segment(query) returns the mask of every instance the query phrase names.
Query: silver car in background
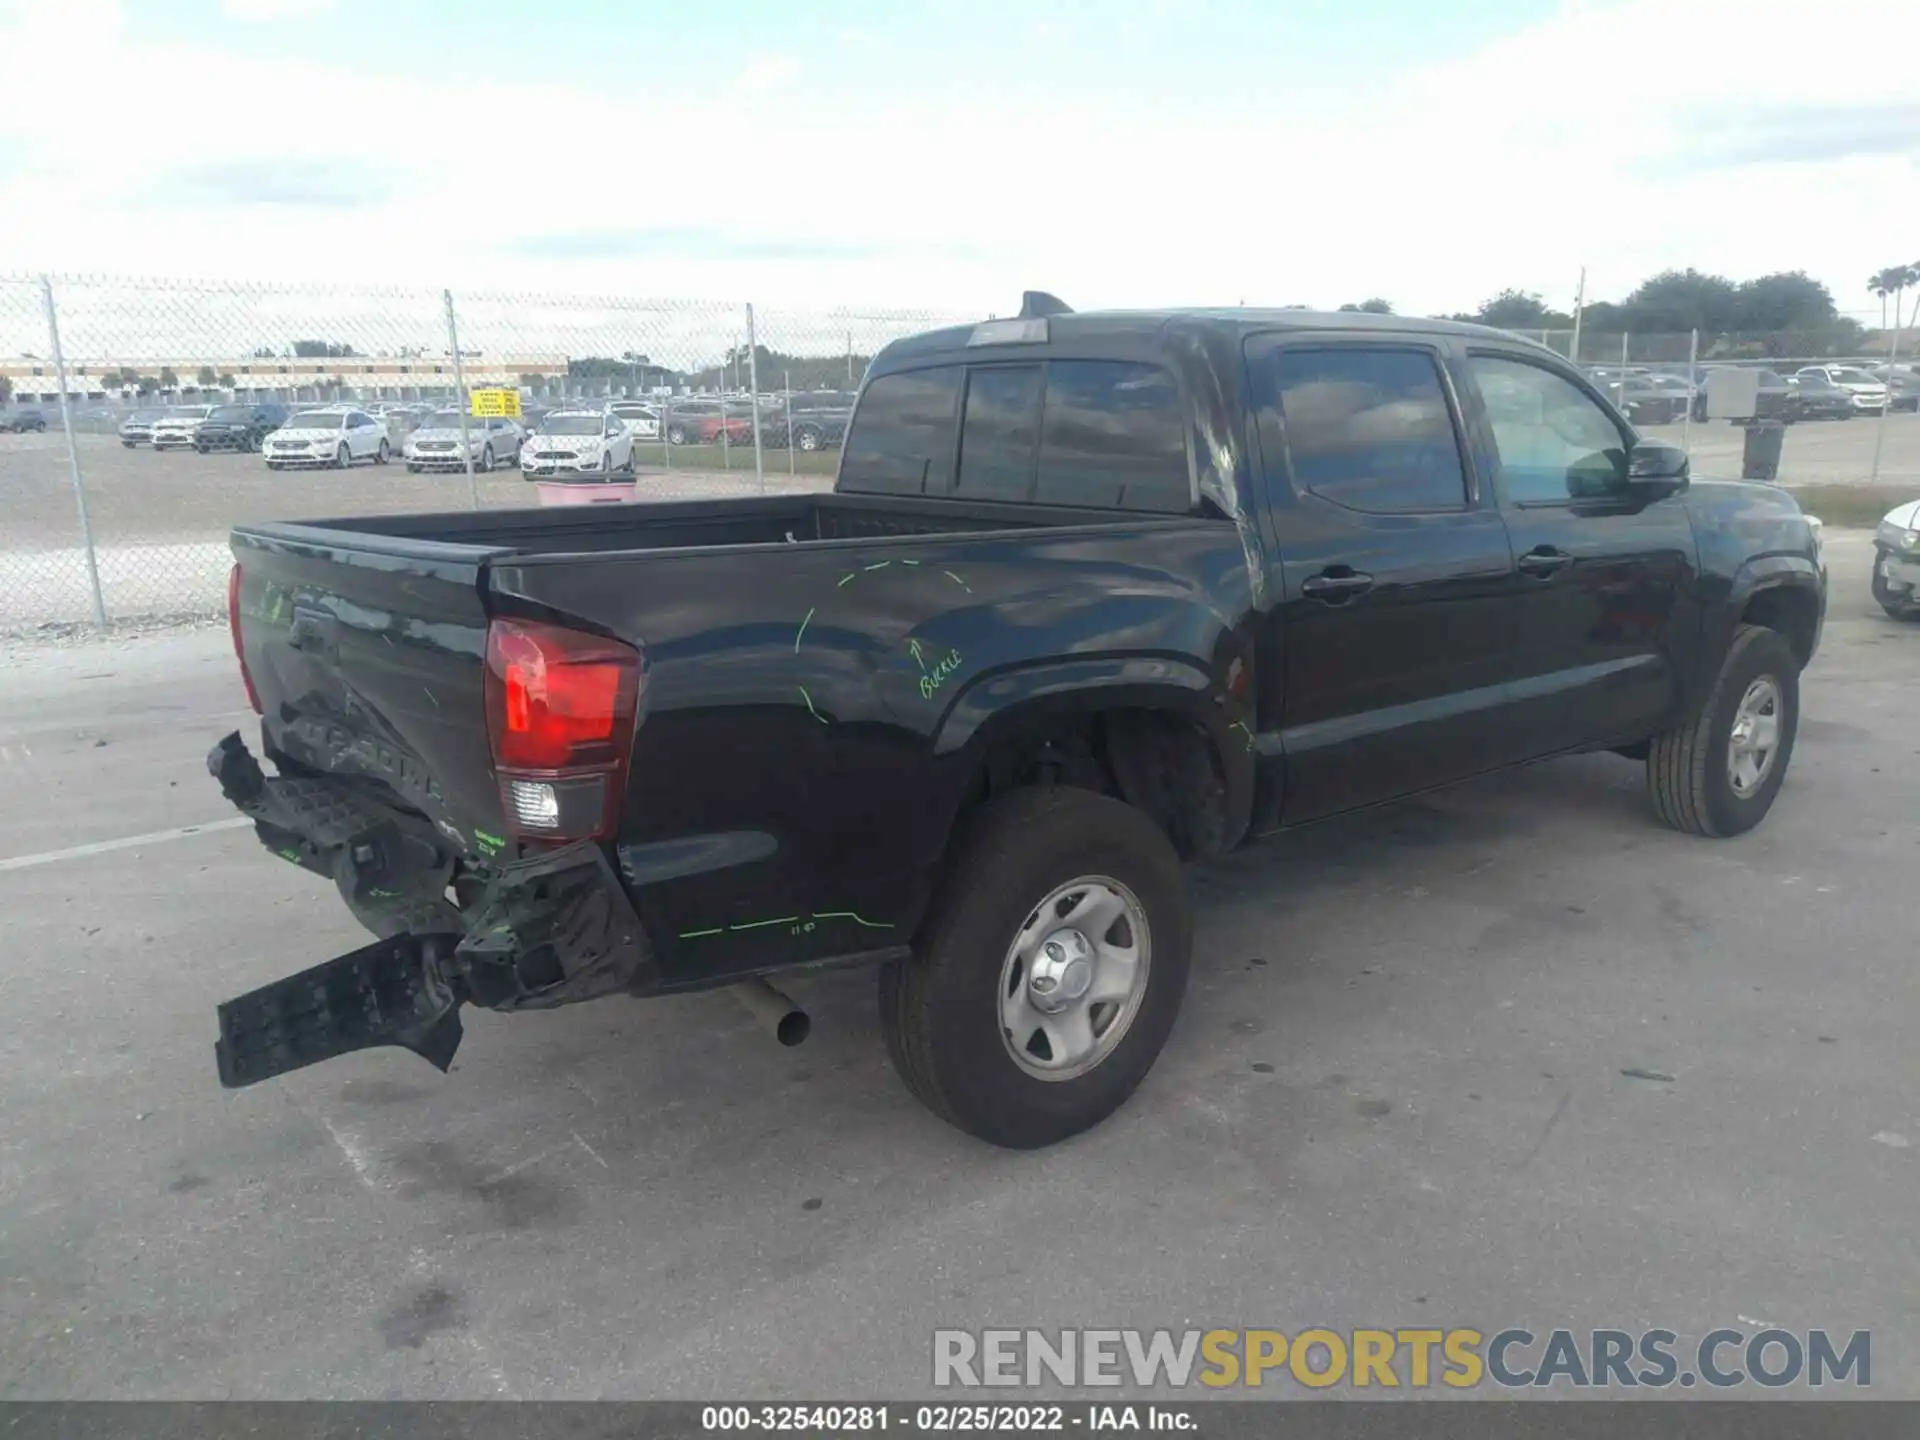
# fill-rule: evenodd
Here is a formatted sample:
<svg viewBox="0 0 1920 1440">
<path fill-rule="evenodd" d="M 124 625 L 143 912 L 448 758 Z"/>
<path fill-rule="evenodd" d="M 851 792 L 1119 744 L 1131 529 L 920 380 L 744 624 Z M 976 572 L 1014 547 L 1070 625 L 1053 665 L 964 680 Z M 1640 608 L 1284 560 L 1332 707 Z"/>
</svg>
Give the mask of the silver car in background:
<svg viewBox="0 0 1920 1440">
<path fill-rule="evenodd" d="M 442 410 L 431 413 L 408 435 L 401 454 L 410 474 L 431 470 L 465 470 L 467 461 L 461 450 L 463 419 L 459 410 Z M 464 421 L 468 450 L 475 471 L 485 473 L 498 465 L 517 466 L 525 434 L 520 425 L 511 419 L 467 417 Z"/>
</svg>

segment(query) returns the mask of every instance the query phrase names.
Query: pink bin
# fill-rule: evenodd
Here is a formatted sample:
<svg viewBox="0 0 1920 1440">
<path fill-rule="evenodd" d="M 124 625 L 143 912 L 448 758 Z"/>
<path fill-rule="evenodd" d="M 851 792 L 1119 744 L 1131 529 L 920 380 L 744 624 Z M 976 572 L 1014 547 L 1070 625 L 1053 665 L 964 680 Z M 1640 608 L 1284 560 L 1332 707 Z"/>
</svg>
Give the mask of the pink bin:
<svg viewBox="0 0 1920 1440">
<path fill-rule="evenodd" d="M 592 505 L 633 502 L 636 498 L 636 485 L 634 481 L 610 482 L 595 481 L 575 482 L 552 480 L 535 481 L 539 492 L 539 502 L 542 507 Z"/>
</svg>

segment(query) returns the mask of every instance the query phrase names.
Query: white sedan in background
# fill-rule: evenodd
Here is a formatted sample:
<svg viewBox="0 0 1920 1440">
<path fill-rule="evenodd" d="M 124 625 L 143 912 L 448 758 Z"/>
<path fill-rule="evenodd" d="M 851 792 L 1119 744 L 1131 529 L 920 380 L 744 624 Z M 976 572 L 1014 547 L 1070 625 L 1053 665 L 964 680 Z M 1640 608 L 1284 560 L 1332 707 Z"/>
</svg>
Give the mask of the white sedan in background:
<svg viewBox="0 0 1920 1440">
<path fill-rule="evenodd" d="M 622 401 L 609 404 L 608 412 L 626 423 L 636 439 L 647 440 L 657 440 L 660 434 L 661 417 L 659 407 L 642 402 Z"/>
<path fill-rule="evenodd" d="M 392 448 L 386 427 L 367 412 L 352 407 L 328 406 L 295 412 L 281 428 L 268 434 L 261 449 L 268 469 L 275 470 L 291 467 L 327 467 L 343 469 L 364 458 L 382 465 L 387 464 Z"/>
<path fill-rule="evenodd" d="M 148 436 L 149 442 L 155 451 L 175 448 L 189 448 L 194 445 L 199 426 L 212 412 L 213 407 L 209 405 L 170 406 L 159 419 L 152 422 Z"/>
<path fill-rule="evenodd" d="M 409 473 L 419 473 L 424 470 L 464 470 L 467 464 L 461 453 L 463 418 L 459 410 L 445 410 L 432 413 L 409 435 L 401 452 Z M 499 465 L 517 465 L 525 431 L 512 419 L 467 417 L 464 422 L 464 432 L 475 471 L 484 473 Z"/>
<path fill-rule="evenodd" d="M 617 473 L 630 475 L 634 473 L 633 432 L 622 419 L 600 410 L 560 411 L 546 415 L 521 447 L 521 467 L 524 478 L 535 479 L 565 475 L 586 475 L 608 478 Z"/>
</svg>

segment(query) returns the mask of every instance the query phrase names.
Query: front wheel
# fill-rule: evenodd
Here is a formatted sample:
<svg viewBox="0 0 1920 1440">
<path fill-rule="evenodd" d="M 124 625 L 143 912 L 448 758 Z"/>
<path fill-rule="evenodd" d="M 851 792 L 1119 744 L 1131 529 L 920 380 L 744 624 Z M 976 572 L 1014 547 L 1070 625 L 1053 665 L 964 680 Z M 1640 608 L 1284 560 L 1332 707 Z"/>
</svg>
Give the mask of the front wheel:
<svg viewBox="0 0 1920 1440">
<path fill-rule="evenodd" d="M 483 473 L 490 473 L 494 468 L 494 454 L 489 444 L 482 449 L 478 464 L 479 471 Z"/>
<path fill-rule="evenodd" d="M 1738 626 L 1712 693 L 1693 719 L 1652 739 L 1647 762 L 1649 792 L 1658 817 L 1671 828 L 1703 836 L 1728 837 L 1752 829 L 1768 814 L 1784 778 L 1797 735 L 1799 659 L 1782 633 L 1755 625 Z"/>
<path fill-rule="evenodd" d="M 798 447 L 802 452 L 809 453 L 817 452 L 822 447 L 822 437 L 819 432 L 810 428 L 803 428 L 797 432 L 796 438 Z"/>
<path fill-rule="evenodd" d="M 347 445 L 343 443 L 338 448 L 335 455 L 333 468 L 344 470 L 351 465 L 351 454 Z"/>
<path fill-rule="evenodd" d="M 1137 808 L 1070 786 L 1015 791 L 988 803 L 962 822 L 938 896 L 915 940 L 915 955 L 880 972 L 880 1008 L 891 1061 L 912 1093 L 944 1120 L 990 1143 L 1020 1150 L 1049 1145 L 1095 1126 L 1126 1101 L 1153 1065 L 1174 1023 L 1184 994 L 1190 951 L 1190 920 L 1179 859 L 1165 835 Z"/>
</svg>

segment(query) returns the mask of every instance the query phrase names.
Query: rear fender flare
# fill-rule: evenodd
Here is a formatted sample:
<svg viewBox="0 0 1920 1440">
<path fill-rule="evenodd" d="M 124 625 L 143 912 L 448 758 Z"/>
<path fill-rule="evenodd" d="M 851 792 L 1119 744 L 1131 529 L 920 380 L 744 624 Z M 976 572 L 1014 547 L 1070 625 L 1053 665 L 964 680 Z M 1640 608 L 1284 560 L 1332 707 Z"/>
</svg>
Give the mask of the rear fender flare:
<svg viewBox="0 0 1920 1440">
<path fill-rule="evenodd" d="M 1088 719 L 1110 711 L 1156 712 L 1190 723 L 1205 740 L 1226 792 L 1220 849 L 1229 848 L 1247 831 L 1253 801 L 1255 758 L 1250 720 L 1200 666 L 1185 658 L 1147 655 L 1072 658 L 1006 669 L 976 677 L 952 702 L 935 735 L 935 757 L 958 779 L 945 805 L 949 825 L 987 752 L 997 743 L 1029 731 L 1040 732 L 1063 720 Z"/>
</svg>

